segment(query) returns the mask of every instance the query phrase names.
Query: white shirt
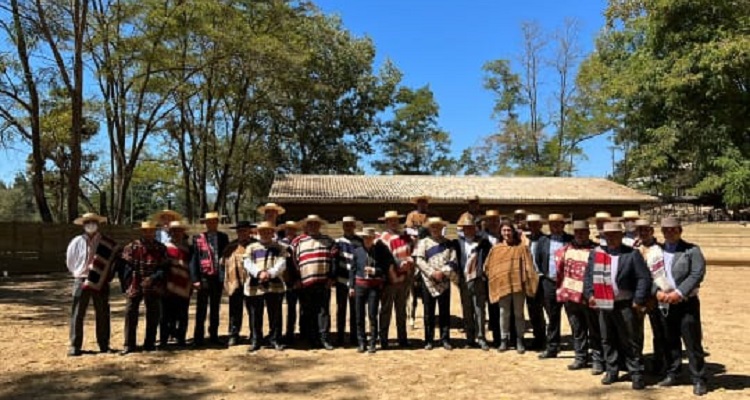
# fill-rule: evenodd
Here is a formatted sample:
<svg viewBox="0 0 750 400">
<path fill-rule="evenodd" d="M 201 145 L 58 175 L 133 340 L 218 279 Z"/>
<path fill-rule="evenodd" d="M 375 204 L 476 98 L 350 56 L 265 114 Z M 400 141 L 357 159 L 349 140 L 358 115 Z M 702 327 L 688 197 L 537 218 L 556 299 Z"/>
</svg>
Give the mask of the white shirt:
<svg viewBox="0 0 750 400">
<path fill-rule="evenodd" d="M 619 255 L 610 255 L 611 259 L 611 278 L 613 290 L 616 299 L 619 293 L 619 289 L 616 282 L 616 278 L 618 273 L 619 265 Z"/>
<path fill-rule="evenodd" d="M 468 261 L 475 249 L 479 245 L 477 241 L 463 237 L 460 241 L 462 247 L 461 250 L 461 265 L 464 269 L 464 273 L 467 273 L 467 280 L 470 280 L 476 277 L 476 269 L 470 278 L 469 274 L 467 270 L 466 271 Z"/>
<path fill-rule="evenodd" d="M 71 240 L 67 249 L 66 258 L 66 266 L 75 279 L 82 279 L 87 277 L 91 265 L 93 261 L 95 251 L 99 241 L 100 235 L 97 233 L 92 239 L 86 234 L 80 235 Z"/>
</svg>

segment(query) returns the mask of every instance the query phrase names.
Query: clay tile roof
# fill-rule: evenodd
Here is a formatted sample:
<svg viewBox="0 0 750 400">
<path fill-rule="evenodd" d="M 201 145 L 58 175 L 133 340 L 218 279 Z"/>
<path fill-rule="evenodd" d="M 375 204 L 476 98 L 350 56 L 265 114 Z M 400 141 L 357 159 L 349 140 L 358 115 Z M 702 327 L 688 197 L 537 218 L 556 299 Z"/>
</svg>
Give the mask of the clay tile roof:
<svg viewBox="0 0 750 400">
<path fill-rule="evenodd" d="M 659 202 L 657 198 L 602 178 L 516 177 L 465 176 L 365 175 L 290 175 L 276 176 L 269 194 L 269 201 L 281 203 L 315 203 L 323 201 L 330 203 L 357 203 L 408 202 L 417 195 L 429 195 L 432 203 L 450 203 L 465 202 L 467 198 L 477 195 L 484 203 L 521 204 L 569 203 L 574 204 L 590 203 L 605 204 L 646 204 Z"/>
</svg>

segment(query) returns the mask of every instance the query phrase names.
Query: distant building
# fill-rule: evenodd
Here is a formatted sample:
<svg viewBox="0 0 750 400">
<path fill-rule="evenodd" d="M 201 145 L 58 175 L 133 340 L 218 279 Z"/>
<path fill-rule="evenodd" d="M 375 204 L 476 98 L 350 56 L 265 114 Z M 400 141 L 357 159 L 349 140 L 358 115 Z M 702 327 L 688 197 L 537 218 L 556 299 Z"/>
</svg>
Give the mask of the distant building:
<svg viewBox="0 0 750 400">
<path fill-rule="evenodd" d="M 510 215 L 518 208 L 544 215 L 554 212 L 563 213 L 575 219 L 591 217 L 597 211 L 604 210 L 616 215 L 625 210 L 651 207 L 659 203 L 659 199 L 603 178 L 454 176 L 368 175 L 280 175 L 275 178 L 267 200 L 283 205 L 287 211 L 283 218 L 299 220 L 309 214 L 317 214 L 330 221 L 337 221 L 346 215 L 353 215 L 366 222 L 374 222 L 387 210 L 396 210 L 405 213 L 415 208 L 410 199 L 418 195 L 427 195 L 431 197 L 430 210 L 454 223 L 462 212 L 466 210 L 466 200 L 473 196 L 479 196 L 482 209 L 499 209 L 502 214 Z"/>
</svg>

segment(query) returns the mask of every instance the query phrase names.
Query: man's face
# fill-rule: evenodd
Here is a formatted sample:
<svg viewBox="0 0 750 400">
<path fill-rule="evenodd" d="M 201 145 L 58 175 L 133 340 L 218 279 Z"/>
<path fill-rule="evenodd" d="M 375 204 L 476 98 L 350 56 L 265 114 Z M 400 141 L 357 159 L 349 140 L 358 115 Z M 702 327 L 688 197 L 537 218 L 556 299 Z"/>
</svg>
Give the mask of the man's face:
<svg viewBox="0 0 750 400">
<path fill-rule="evenodd" d="M 285 229 L 285 237 L 291 240 L 292 239 L 296 237 L 298 233 L 298 229 L 293 227 L 288 227 L 286 228 Z"/>
<path fill-rule="evenodd" d="M 344 222 L 342 226 L 344 234 L 348 236 L 353 236 L 356 228 L 356 223 L 354 222 Z"/>
<path fill-rule="evenodd" d="M 613 231 L 615 232 L 604 232 L 603 234 L 607 242 L 607 246 L 611 248 L 618 248 L 620 247 L 622 243 L 623 233 L 618 231 Z"/>
<path fill-rule="evenodd" d="M 241 228 L 237 230 L 238 241 L 245 243 L 246 243 L 251 239 L 252 235 L 252 228 Z"/>
<path fill-rule="evenodd" d="M 541 222 L 537 221 L 530 221 L 526 223 L 529 229 L 529 230 L 532 234 L 536 234 L 540 232 L 542 226 Z"/>
<path fill-rule="evenodd" d="M 574 231 L 574 238 L 577 244 L 584 244 L 588 242 L 589 241 L 590 231 L 589 229 L 578 229 Z"/>
<path fill-rule="evenodd" d="M 681 238 L 682 228 L 680 227 L 672 227 L 668 228 L 662 227 L 662 233 L 666 243 L 674 243 L 678 242 Z"/>
<path fill-rule="evenodd" d="M 639 228 L 638 226 L 636 231 L 641 241 L 644 242 L 650 243 L 652 240 L 654 236 L 654 231 L 653 227 L 647 226 L 640 226 Z"/>
<path fill-rule="evenodd" d="M 387 226 L 388 230 L 394 231 L 398 231 L 400 228 L 400 223 L 398 218 L 389 218 L 385 220 L 386 228 Z"/>
<path fill-rule="evenodd" d="M 364 236 L 362 237 L 363 241 L 363 244 L 368 248 L 372 247 L 373 244 L 376 238 L 375 236 Z"/>
<path fill-rule="evenodd" d="M 273 209 L 269 209 L 264 211 L 264 218 L 265 220 L 270 222 L 275 223 L 277 219 L 279 214 L 277 210 Z"/>
<path fill-rule="evenodd" d="M 526 219 L 527 215 L 525 214 L 515 214 L 514 220 L 517 225 L 519 225 L 526 222 Z"/>
<path fill-rule="evenodd" d="M 155 240 L 155 236 L 156 230 L 154 229 L 142 229 L 141 232 L 142 236 L 144 240 L 149 241 Z"/>
<path fill-rule="evenodd" d="M 429 226 L 430 233 L 433 238 L 438 238 L 442 237 L 443 224 L 434 224 Z"/>
<path fill-rule="evenodd" d="M 311 235 L 314 235 L 319 234 L 321 226 L 320 222 L 316 221 L 311 221 L 306 224 L 306 232 Z"/>
<path fill-rule="evenodd" d="M 485 219 L 486 226 L 486 230 L 492 233 L 498 234 L 497 233 L 497 231 L 500 225 L 500 218 L 497 216 L 493 216 Z"/>
<path fill-rule="evenodd" d="M 417 209 L 421 212 L 423 212 L 427 210 L 428 206 L 428 201 L 424 199 L 421 199 L 417 201 Z"/>
<path fill-rule="evenodd" d="M 564 233 L 564 229 L 565 223 L 560 221 L 552 221 L 550 222 L 549 223 L 550 233 L 554 235 L 561 235 Z"/>
<path fill-rule="evenodd" d="M 463 231 L 465 237 L 471 239 L 475 237 L 476 233 L 476 226 L 472 225 L 467 225 L 462 227 Z"/>
<path fill-rule="evenodd" d="M 274 236 L 275 231 L 271 229 L 260 229 L 258 233 L 260 238 L 261 243 L 268 243 L 272 241 Z"/>
<path fill-rule="evenodd" d="M 205 226 L 208 232 L 213 232 L 217 231 L 218 227 L 218 219 L 210 219 L 205 221 Z"/>
</svg>

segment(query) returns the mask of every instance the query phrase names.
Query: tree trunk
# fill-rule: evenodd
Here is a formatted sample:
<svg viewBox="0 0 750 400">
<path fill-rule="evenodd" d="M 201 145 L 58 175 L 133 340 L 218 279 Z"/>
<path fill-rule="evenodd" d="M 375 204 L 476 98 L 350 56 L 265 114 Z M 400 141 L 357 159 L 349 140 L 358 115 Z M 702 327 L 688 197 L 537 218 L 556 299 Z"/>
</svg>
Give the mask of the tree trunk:
<svg viewBox="0 0 750 400">
<path fill-rule="evenodd" d="M 78 203 L 80 191 L 81 165 L 82 153 L 81 144 L 84 124 L 83 115 L 83 42 L 87 24 L 88 0 L 75 0 L 73 4 L 74 32 L 74 63 L 73 67 L 74 85 L 72 96 L 72 122 L 70 147 L 71 145 L 71 160 L 68 185 L 68 222 L 72 222 L 78 215 Z"/>
</svg>

